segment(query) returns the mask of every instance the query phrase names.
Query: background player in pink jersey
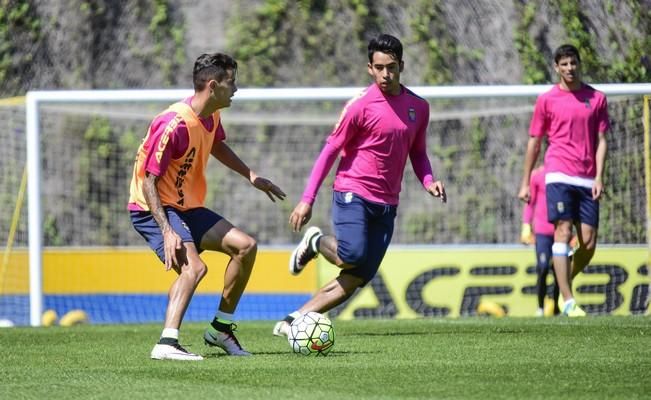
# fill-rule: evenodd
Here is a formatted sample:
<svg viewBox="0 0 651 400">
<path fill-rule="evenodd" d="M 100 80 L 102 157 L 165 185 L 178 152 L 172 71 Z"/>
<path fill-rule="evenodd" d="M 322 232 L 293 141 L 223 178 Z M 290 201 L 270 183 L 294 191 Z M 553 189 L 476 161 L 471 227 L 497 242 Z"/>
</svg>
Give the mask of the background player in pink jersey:
<svg viewBox="0 0 651 400">
<path fill-rule="evenodd" d="M 603 175 L 607 150 L 606 133 L 609 128 L 609 119 L 605 94 L 582 82 L 580 72 L 580 54 L 573 45 L 562 45 L 554 52 L 554 68 L 559 77 L 560 82 L 538 97 L 530 125 L 530 137 L 525 158 L 523 177 L 518 197 L 527 203 L 530 199 L 529 181 L 532 168 L 539 154 L 541 138 L 547 136 L 549 145 L 546 151 L 544 162 L 546 173 L 545 178 L 549 221 L 555 223 L 553 251 L 553 262 L 560 291 L 564 301 L 561 308 L 563 313 L 570 316 L 584 316 L 585 312 L 575 302 L 570 279 L 587 265 L 595 252 L 599 218 L 599 201 L 604 192 Z M 568 254 L 573 225 L 576 229 L 580 247 L 575 251 L 573 272 L 568 259 Z"/>
<path fill-rule="evenodd" d="M 230 355 L 250 355 L 240 344 L 234 334 L 233 315 L 251 274 L 257 251 L 256 241 L 224 218 L 204 206 L 206 190 L 205 169 L 210 155 L 249 181 L 255 188 L 265 192 L 271 200 L 284 199 L 285 194 L 269 180 L 258 176 L 225 144 L 225 135 L 218 110 L 230 106 L 232 97 L 236 91 L 237 62 L 227 54 L 202 54 L 195 62 L 193 73 L 194 95 L 171 106 L 154 119 L 139 149 L 133 171 L 128 209 L 135 229 L 144 237 L 168 270 L 172 269 L 179 275 L 170 288 L 164 326 L 160 339 L 151 352 L 151 359 L 202 360 L 202 356 L 187 351 L 178 342 L 179 330 L 183 317 L 196 288 L 207 272 L 207 267 L 198 254 L 204 250 L 214 250 L 230 256 L 224 277 L 224 287 L 216 315 L 204 334 L 204 343 L 222 348 Z"/>
<path fill-rule="evenodd" d="M 544 178 L 544 168 L 542 165 L 532 171 L 530 182 L 530 200 L 523 209 L 521 237 L 521 242 L 525 244 L 535 244 L 537 283 L 536 282 L 538 308 L 536 312 L 536 316 L 543 316 L 547 291 L 547 279 L 550 269 L 555 276 L 553 268 L 551 268 L 552 258 L 552 249 L 554 238 L 554 225 L 548 222 L 547 213 L 546 196 Z M 552 313 L 555 315 L 560 313 L 557 302 L 559 295 L 558 285 L 554 282 L 553 295 L 554 303 Z"/>
<path fill-rule="evenodd" d="M 445 202 L 446 195 L 443 183 L 434 178 L 426 149 L 426 133 L 429 121 L 429 104 L 400 83 L 400 75 L 403 70 L 402 45 L 398 39 L 390 35 L 383 34 L 371 40 L 368 46 L 368 72 L 375 81 L 357 97 L 350 100 L 344 108 L 339 121 L 330 135 L 313 168 L 301 200 L 290 215 L 289 224 L 296 233 L 310 220 L 313 204 L 320 186 L 337 158 L 341 155 L 334 183 L 332 214 L 335 236 L 324 235 L 318 227 L 310 227 L 290 257 L 289 269 L 292 274 L 299 274 L 310 260 L 321 254 L 330 262 L 341 269 L 340 275 L 322 288 L 300 308 L 275 325 L 273 331 L 274 335 L 286 335 L 289 325 L 297 316 L 310 311 L 325 312 L 342 303 L 374 277 L 383 258 L 392 236 L 403 172 L 408 157 L 419 180 L 427 192 Z"/>
</svg>

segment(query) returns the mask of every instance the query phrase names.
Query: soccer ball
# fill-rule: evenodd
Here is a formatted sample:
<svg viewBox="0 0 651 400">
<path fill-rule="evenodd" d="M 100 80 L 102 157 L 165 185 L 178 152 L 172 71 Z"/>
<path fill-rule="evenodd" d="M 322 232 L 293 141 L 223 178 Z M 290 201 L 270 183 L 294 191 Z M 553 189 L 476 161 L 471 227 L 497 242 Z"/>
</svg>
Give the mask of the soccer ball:
<svg viewBox="0 0 651 400">
<path fill-rule="evenodd" d="M 288 336 L 288 341 L 294 353 L 301 354 L 307 356 L 326 356 L 333 348 L 335 341 L 335 334 L 332 322 L 328 318 L 321 314 L 316 312 L 309 312 L 297 318 L 291 324 Z"/>
</svg>

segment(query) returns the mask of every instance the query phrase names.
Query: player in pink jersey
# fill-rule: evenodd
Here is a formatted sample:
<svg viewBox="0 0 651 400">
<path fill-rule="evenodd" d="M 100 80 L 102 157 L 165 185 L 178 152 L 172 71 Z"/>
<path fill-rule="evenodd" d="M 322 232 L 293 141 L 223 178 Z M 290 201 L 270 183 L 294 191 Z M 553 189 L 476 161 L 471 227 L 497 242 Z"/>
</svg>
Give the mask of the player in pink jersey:
<svg viewBox="0 0 651 400">
<path fill-rule="evenodd" d="M 290 215 L 289 224 L 296 233 L 309 221 L 317 191 L 337 158 L 341 155 L 334 183 L 332 215 L 336 235 L 323 235 L 318 227 L 310 227 L 290 257 L 289 268 L 292 274 L 299 274 L 310 260 L 321 254 L 330 262 L 341 269 L 339 276 L 320 289 L 308 302 L 276 324 L 273 330 L 274 335 L 287 335 L 289 324 L 298 316 L 310 311 L 325 312 L 342 303 L 374 277 L 383 258 L 392 236 L 403 172 L 408 158 L 419 180 L 427 192 L 445 202 L 446 195 L 443 183 L 434 178 L 426 151 L 426 133 L 429 121 L 429 104 L 400 83 L 400 75 L 403 69 L 402 46 L 398 38 L 384 34 L 371 40 L 368 46 L 368 71 L 375 81 L 358 96 L 347 103 L 338 122 L 315 163 L 301 200 Z"/>
<path fill-rule="evenodd" d="M 151 352 L 151 358 L 194 361 L 204 359 L 199 355 L 185 350 L 178 342 L 180 324 L 196 288 L 207 272 L 207 267 L 198 254 L 204 250 L 218 251 L 230 257 L 224 276 L 224 287 L 216 315 L 204 334 L 204 343 L 222 348 L 230 355 L 250 355 L 240 344 L 234 334 L 233 315 L 249 279 L 256 257 L 257 245 L 255 240 L 222 217 L 204 206 L 206 192 L 205 167 L 211 155 L 227 167 L 240 174 L 256 188 L 266 193 L 271 200 L 284 199 L 285 194 L 270 181 L 255 174 L 224 142 L 225 136 L 218 109 L 230 107 L 232 97 L 237 89 L 235 84 L 237 69 L 237 62 L 225 53 L 202 54 L 195 62 L 193 73 L 194 95 L 171 106 L 153 121 L 139 149 L 133 171 L 128 208 L 134 228 L 143 236 L 168 270 L 173 269 L 178 275 L 169 290 L 164 326 L 160 339 Z"/>
<path fill-rule="evenodd" d="M 604 192 L 603 175 L 607 150 L 606 133 L 609 128 L 609 120 L 606 96 L 583 82 L 580 76 L 580 54 L 573 45 L 562 45 L 554 52 L 554 68 L 561 82 L 538 97 L 530 125 L 530 136 L 524 163 L 524 172 L 518 197 L 527 203 L 530 199 L 529 181 L 532 168 L 539 154 L 542 136 L 547 136 L 548 146 L 544 161 L 546 172 L 545 178 L 549 221 L 555 223 L 553 251 L 553 262 L 559 288 L 564 300 L 561 308 L 563 313 L 570 316 L 584 316 L 585 312 L 576 304 L 571 285 L 571 279 L 587 265 L 595 252 L 599 217 L 599 201 Z M 574 255 L 574 266 L 569 265 L 568 253 L 574 225 L 580 245 Z"/>
<path fill-rule="evenodd" d="M 544 166 L 540 166 L 532 171 L 530 182 L 530 200 L 523 209 L 521 237 L 521 242 L 525 244 L 535 244 L 537 283 L 536 282 L 538 307 L 536 314 L 538 316 L 544 316 L 545 299 L 547 292 L 547 278 L 550 268 L 555 276 L 551 267 L 552 257 L 552 249 L 554 237 L 554 225 L 548 222 L 547 213 L 546 196 L 544 178 Z M 554 283 L 553 294 L 554 304 L 553 314 L 555 315 L 560 313 L 557 302 L 559 295 L 558 285 Z"/>
</svg>

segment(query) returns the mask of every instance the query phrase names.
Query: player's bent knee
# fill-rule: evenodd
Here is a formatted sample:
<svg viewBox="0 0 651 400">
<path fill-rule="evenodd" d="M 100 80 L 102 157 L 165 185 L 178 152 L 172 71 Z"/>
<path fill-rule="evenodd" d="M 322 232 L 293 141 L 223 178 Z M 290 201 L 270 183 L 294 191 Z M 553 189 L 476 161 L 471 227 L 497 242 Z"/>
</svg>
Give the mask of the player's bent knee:
<svg viewBox="0 0 651 400">
<path fill-rule="evenodd" d="M 190 263 L 187 267 L 183 269 L 183 273 L 188 275 L 192 279 L 197 282 L 198 282 L 206 275 L 208 270 L 206 264 L 202 262 L 198 262 L 196 263 Z"/>
<path fill-rule="evenodd" d="M 247 242 L 245 246 L 242 250 L 242 252 L 246 255 L 256 255 L 257 253 L 257 242 L 255 239 L 251 238 Z"/>
<path fill-rule="evenodd" d="M 247 235 L 243 235 L 245 236 L 239 238 L 236 242 L 232 244 L 232 249 L 236 256 L 242 257 L 246 256 L 250 254 L 255 254 L 257 251 L 257 241 L 253 238 Z"/>
<path fill-rule="evenodd" d="M 563 224 L 562 225 L 558 225 L 555 229 L 554 234 L 554 238 L 557 240 L 569 242 L 572 236 L 571 225 L 567 225 L 567 226 Z"/>
<path fill-rule="evenodd" d="M 581 247 L 582 247 L 588 252 L 594 252 L 594 251 L 596 247 L 596 235 L 593 233 L 587 233 L 589 234 L 584 233 L 583 236 L 583 243 L 581 243 Z"/>
<path fill-rule="evenodd" d="M 341 260 L 346 264 L 353 266 L 357 266 L 362 265 L 366 262 L 367 254 L 362 250 L 353 250 L 351 251 L 338 251 L 338 255 Z"/>
<path fill-rule="evenodd" d="M 596 247 L 596 241 L 594 240 L 590 240 L 586 242 L 585 241 L 584 246 L 585 250 L 589 253 L 593 253 L 595 251 Z"/>
</svg>

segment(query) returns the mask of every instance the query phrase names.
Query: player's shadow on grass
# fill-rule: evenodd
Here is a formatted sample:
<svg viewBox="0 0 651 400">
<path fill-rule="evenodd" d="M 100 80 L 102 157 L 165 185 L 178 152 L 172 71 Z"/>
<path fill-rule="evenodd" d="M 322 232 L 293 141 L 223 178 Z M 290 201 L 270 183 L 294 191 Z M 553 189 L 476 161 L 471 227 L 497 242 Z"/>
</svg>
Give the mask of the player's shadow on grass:
<svg viewBox="0 0 651 400">
<path fill-rule="evenodd" d="M 293 354 L 290 349 L 289 351 L 273 351 L 253 352 L 251 356 L 286 356 L 290 357 L 311 358 L 315 357 L 304 357 L 297 354 Z M 353 355 L 368 354 L 380 353 L 380 350 L 376 351 L 339 351 L 335 350 L 326 356 L 328 358 Z M 223 357 L 232 357 L 223 352 L 221 353 L 206 353 L 201 355 L 206 359 L 219 359 Z M 316 358 L 324 358 L 320 356 Z M 241 358 L 247 358 L 246 356 Z"/>
<path fill-rule="evenodd" d="M 208 352 L 201 355 L 206 359 L 213 358 L 231 357 L 231 356 L 227 354 L 224 352 Z M 288 352 L 286 351 L 265 351 L 263 352 L 253 352 L 252 354 L 253 356 L 260 355 L 279 355 L 288 354 Z M 237 357 L 238 356 L 234 356 L 232 357 Z M 245 358 L 247 357 L 242 357 Z"/>
<path fill-rule="evenodd" d="M 427 336 L 435 334 L 442 334 L 446 332 L 381 332 L 383 333 L 375 332 L 361 332 L 359 333 L 348 333 L 345 335 L 350 337 L 359 336 L 368 336 L 372 337 L 377 336 L 385 336 L 389 337 L 394 336 Z"/>
</svg>

